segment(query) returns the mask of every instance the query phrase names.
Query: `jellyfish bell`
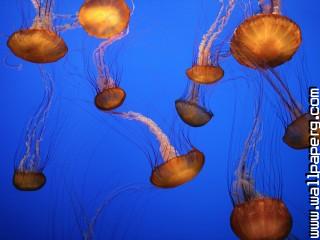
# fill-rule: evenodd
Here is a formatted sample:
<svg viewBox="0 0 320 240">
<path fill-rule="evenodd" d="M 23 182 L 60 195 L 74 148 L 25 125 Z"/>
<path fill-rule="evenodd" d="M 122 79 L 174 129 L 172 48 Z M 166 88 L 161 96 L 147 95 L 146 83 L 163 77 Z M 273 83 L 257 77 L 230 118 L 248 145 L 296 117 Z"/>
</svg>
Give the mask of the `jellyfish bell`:
<svg viewBox="0 0 320 240">
<path fill-rule="evenodd" d="M 304 149 L 310 147 L 310 136 L 311 138 L 309 123 L 311 120 L 315 120 L 315 118 L 311 115 L 309 113 L 305 113 L 292 122 L 286 129 L 283 137 L 283 141 L 289 146 L 296 149 Z M 317 134 L 318 134 L 317 138 L 319 139 L 320 131 L 320 129 L 317 129 Z"/>
<path fill-rule="evenodd" d="M 150 178 L 151 183 L 156 186 L 162 188 L 173 188 L 181 185 L 185 183 L 190 181 L 198 175 L 201 170 L 203 166 L 205 161 L 205 157 L 203 153 L 196 149 L 193 149 L 186 154 L 174 157 L 170 159 L 164 163 L 158 166 L 153 169 L 152 174 Z"/>
<path fill-rule="evenodd" d="M 213 113 L 209 110 L 204 107 L 200 106 L 197 102 L 190 101 L 188 100 L 180 99 L 175 101 L 175 104 L 176 110 L 181 119 L 187 124 L 194 127 L 199 127 L 203 126 L 209 122 L 212 118 L 213 117 Z"/>
<path fill-rule="evenodd" d="M 14 54 L 18 57 L 27 61 L 35 63 L 50 63 L 55 62 L 64 57 L 68 51 L 68 49 L 63 39 L 59 36 L 53 31 L 46 29 L 34 29 L 23 29 L 16 32 L 11 35 L 7 41 L 7 45 Z"/>
<path fill-rule="evenodd" d="M 195 65 L 188 69 L 187 68 L 186 74 L 190 80 L 200 84 L 211 84 L 216 82 L 223 78 L 224 74 L 224 70 L 219 66 L 209 65 Z"/>
<path fill-rule="evenodd" d="M 110 88 L 106 88 L 96 94 L 95 99 L 95 106 L 99 109 L 104 111 L 108 111 L 113 110 L 121 106 L 125 100 L 126 96 L 126 93 L 122 88 L 118 87 L 114 87 Z"/>
<path fill-rule="evenodd" d="M 12 34 L 7 41 L 7 45 L 14 55 L 20 58 L 30 62 L 37 63 L 50 63 L 55 62 L 65 56 L 68 51 L 68 49 L 64 41 L 57 33 L 53 24 L 53 19 L 57 16 L 52 13 L 52 8 L 54 4 L 52 0 L 46 0 L 42 1 L 31 1 L 34 6 L 36 13 L 36 15 L 31 26 L 17 31 Z"/>
<path fill-rule="evenodd" d="M 16 189 L 23 191 L 35 191 L 40 189 L 44 186 L 46 182 L 46 178 L 44 174 L 42 172 L 38 172 L 24 171 L 17 170 L 14 172 L 13 179 L 13 185 L 14 185 Z"/>
<path fill-rule="evenodd" d="M 230 46 L 231 53 L 238 62 L 243 65 L 254 69 L 261 68 L 263 69 L 276 67 L 290 60 L 298 49 L 302 41 L 301 31 L 299 26 L 293 21 L 287 17 L 279 14 L 271 13 L 267 14 L 261 13 L 247 19 L 238 26 L 233 35 Z"/>
<path fill-rule="evenodd" d="M 278 199 L 271 198 L 267 197 L 263 197 L 250 200 L 243 203 L 237 204 L 234 208 L 232 212 L 230 220 L 232 229 L 237 236 L 241 239 L 252 240 L 268 239 L 277 240 L 281 240 L 286 238 L 290 233 L 292 226 L 292 218 L 290 213 L 284 202 Z"/>
<path fill-rule="evenodd" d="M 130 10 L 128 6 L 124 0 L 103 0 L 105 1 L 97 0 L 86 0 L 84 4 L 81 7 L 79 13 L 79 21 L 82 26 L 89 35 L 99 38 L 111 38 L 118 35 L 124 31 L 128 26 L 130 18 Z"/>
</svg>

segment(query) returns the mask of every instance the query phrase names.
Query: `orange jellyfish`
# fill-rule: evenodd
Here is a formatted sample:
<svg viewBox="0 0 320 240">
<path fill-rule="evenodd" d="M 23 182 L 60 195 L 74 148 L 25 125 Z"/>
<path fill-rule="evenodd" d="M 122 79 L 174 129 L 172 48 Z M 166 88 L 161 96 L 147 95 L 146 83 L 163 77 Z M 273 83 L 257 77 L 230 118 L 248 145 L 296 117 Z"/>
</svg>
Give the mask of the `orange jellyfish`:
<svg viewBox="0 0 320 240">
<path fill-rule="evenodd" d="M 160 188 L 172 188 L 177 187 L 190 181 L 196 177 L 199 173 L 204 165 L 205 159 L 204 154 L 197 149 L 193 147 L 190 151 L 185 154 L 180 155 L 178 152 L 170 142 L 169 138 L 168 138 L 154 121 L 146 117 L 139 113 L 133 112 L 121 112 L 120 113 L 114 112 L 114 114 L 118 115 L 125 119 L 138 121 L 148 127 L 151 132 L 156 138 L 160 145 L 160 152 L 162 159 L 162 163 L 156 162 L 156 166 L 153 166 L 152 172 L 150 178 L 150 182 L 154 185 Z"/>
<path fill-rule="evenodd" d="M 44 82 L 45 86 L 45 92 L 41 103 L 37 111 L 34 115 L 30 122 L 28 123 L 26 136 L 25 137 L 25 151 L 22 157 L 15 165 L 15 169 L 13 177 L 13 184 L 18 190 L 25 191 L 34 191 L 39 189 L 43 187 L 46 182 L 46 178 L 43 172 L 44 166 L 41 155 L 41 146 L 40 146 L 44 136 L 46 120 L 50 109 L 53 97 L 53 80 L 50 75 L 49 75 L 41 69 L 42 78 Z"/>
<path fill-rule="evenodd" d="M 289 115 L 289 120 L 286 124 L 285 128 L 285 132 L 283 137 L 283 141 L 289 146 L 295 149 L 304 149 L 310 147 L 310 137 L 311 133 L 309 123 L 311 120 L 315 120 L 315 116 L 313 116 L 309 113 L 304 112 L 301 104 L 297 102 L 293 95 L 291 94 L 290 90 L 278 72 L 273 69 L 269 69 L 268 71 L 265 70 L 261 71 L 264 77 L 269 83 L 279 97 L 281 101 Z M 316 131 L 318 134 L 317 138 L 320 139 L 320 128 L 316 129 Z"/>
<path fill-rule="evenodd" d="M 98 72 L 97 81 L 95 85 L 96 90 L 96 94 L 94 102 L 97 108 L 103 111 L 109 111 L 117 108 L 121 106 L 125 100 L 126 96 L 126 92 L 121 88 L 117 82 L 111 75 L 108 67 L 104 60 L 105 52 L 106 48 L 116 41 L 123 38 L 124 36 L 128 34 L 129 28 L 125 32 L 113 38 L 111 38 L 101 43 L 94 53 L 94 58 Z"/>
<path fill-rule="evenodd" d="M 82 26 L 87 33 L 91 36 L 99 38 L 112 38 L 122 33 L 128 26 L 131 14 L 129 6 L 126 4 L 125 0 L 85 0 L 84 4 L 81 7 L 79 13 L 79 21 Z"/>
<path fill-rule="evenodd" d="M 30 62 L 37 63 L 49 63 L 57 61 L 66 55 L 68 49 L 64 41 L 57 33 L 53 24 L 54 16 L 52 12 L 53 4 L 53 0 L 31 0 L 32 4 L 33 4 L 36 11 L 36 15 L 34 19 L 31 27 L 14 32 L 9 38 L 7 42 L 7 46 L 9 47 L 13 54 L 20 58 Z"/>
<path fill-rule="evenodd" d="M 260 133 L 259 118 L 256 118 L 253 129 L 246 141 L 245 144 L 244 150 L 240 159 L 232 186 L 230 192 L 234 207 L 231 214 L 230 219 L 231 228 L 239 239 L 253 240 L 264 239 L 281 240 L 286 238 L 290 234 L 292 226 L 292 218 L 288 209 L 279 196 L 275 197 L 269 197 L 257 191 L 257 184 L 254 177 L 254 174 L 259 163 L 259 154 L 257 150 L 257 145 L 261 136 Z M 263 174 L 266 174 L 264 169 Z"/>
<path fill-rule="evenodd" d="M 233 35 L 230 46 L 232 55 L 242 65 L 255 69 L 259 68 L 262 69 L 272 68 L 280 65 L 290 60 L 298 49 L 302 41 L 301 31 L 299 26 L 286 16 L 281 15 L 281 7 L 280 0 L 271 0 L 271 6 L 267 5 L 264 0 L 259 0 L 259 2 L 262 12 L 247 19 L 237 27 Z"/>
<path fill-rule="evenodd" d="M 224 77 L 224 70 L 218 65 L 220 54 L 218 50 L 214 57 L 211 55 L 211 49 L 215 40 L 216 40 L 223 30 L 227 23 L 235 6 L 235 0 L 229 0 L 229 4 L 224 15 L 225 6 L 221 0 L 221 7 L 215 20 L 206 34 L 202 38 L 202 40 L 198 50 L 198 56 L 196 62 L 186 72 L 187 77 L 191 80 L 187 93 L 175 102 L 175 106 L 178 114 L 183 121 L 187 124 L 194 127 L 199 127 L 208 123 L 213 116 L 212 112 L 206 108 L 202 97 L 201 96 L 201 85 L 207 85 L 215 83 Z"/>
</svg>

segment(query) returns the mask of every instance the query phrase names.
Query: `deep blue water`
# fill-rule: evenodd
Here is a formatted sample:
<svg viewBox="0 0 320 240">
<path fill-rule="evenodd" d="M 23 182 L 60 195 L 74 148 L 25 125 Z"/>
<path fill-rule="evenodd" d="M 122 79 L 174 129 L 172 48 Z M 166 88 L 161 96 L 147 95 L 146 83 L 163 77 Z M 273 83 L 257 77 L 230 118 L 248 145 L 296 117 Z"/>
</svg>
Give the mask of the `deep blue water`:
<svg viewBox="0 0 320 240">
<path fill-rule="evenodd" d="M 31 20 L 33 12 L 30 2 L 2 0 L 0 20 L 1 93 L 0 98 L 1 119 L 0 130 L 0 240 L 34 239 L 81 239 L 81 232 L 86 230 L 77 224 L 84 219 L 90 219 L 106 197 L 118 187 L 129 185 L 139 186 L 139 190 L 129 191 L 121 195 L 108 205 L 98 219 L 95 230 L 95 239 L 182 240 L 237 239 L 230 228 L 229 219 L 233 207 L 228 192 L 229 178 L 240 155 L 244 140 L 251 130 L 255 104 L 259 96 L 255 86 L 261 80 L 258 74 L 241 66 L 231 57 L 221 62 L 226 74 L 220 84 L 209 87 L 207 103 L 216 116 L 209 124 L 201 128 L 187 128 L 175 113 L 174 101 L 181 96 L 188 82 L 184 71 L 191 65 L 197 44 L 214 19 L 219 7 L 218 1 L 205 0 L 147 1 L 135 0 L 136 9 L 130 23 L 130 34 L 110 47 L 105 57 L 120 77 L 122 86 L 129 95 L 120 111 L 138 111 L 152 118 L 178 143 L 178 136 L 172 129 L 185 131 L 193 144 L 206 155 L 206 163 L 198 177 L 191 182 L 172 190 L 155 189 L 149 182 L 151 168 L 147 159 L 140 148 L 147 149 L 150 140 L 158 147 L 147 129 L 138 123 L 122 120 L 99 111 L 93 105 L 94 92 L 88 80 L 88 73 L 96 74 L 91 55 L 100 41 L 90 37 L 81 28 L 61 33 L 69 48 L 68 55 L 59 62 L 45 66 L 46 70 L 53 76 L 55 83 L 55 97 L 47 124 L 47 129 L 42 146 L 43 155 L 50 151 L 49 159 L 44 170 L 48 183 L 38 192 L 19 192 L 12 186 L 12 178 L 16 152 L 24 150 L 23 139 L 28 121 L 37 108 L 43 94 L 43 86 L 38 66 L 14 57 L 6 46 L 8 36 Z M 275 168 L 266 163 L 265 175 L 271 176 L 274 170 L 280 176 L 281 196 L 289 208 L 294 220 L 292 234 L 300 239 L 308 239 L 308 195 L 304 181 L 308 165 L 307 152 L 290 149 L 281 140 L 284 128 L 276 113 L 284 113 L 277 108 L 279 100 L 266 84 L 263 105 L 263 129 L 260 157 L 261 161 L 271 161 Z M 303 35 L 303 45 L 290 63 L 278 68 L 282 75 L 287 77 L 291 91 L 307 108 L 307 98 L 300 98 L 300 91 L 307 95 L 307 88 L 300 88 L 297 77 L 307 80 L 313 85 L 320 85 L 318 76 L 320 51 L 319 14 L 320 2 L 315 0 L 305 1 L 283 1 L 283 13 L 290 17 L 300 25 Z M 234 29 L 244 18 L 239 0 L 230 21 L 220 39 L 231 35 Z M 82 0 L 67 1 L 57 0 L 55 12 L 64 13 L 75 13 L 82 4 Z M 267 180 L 270 188 L 280 185 Z"/>
</svg>

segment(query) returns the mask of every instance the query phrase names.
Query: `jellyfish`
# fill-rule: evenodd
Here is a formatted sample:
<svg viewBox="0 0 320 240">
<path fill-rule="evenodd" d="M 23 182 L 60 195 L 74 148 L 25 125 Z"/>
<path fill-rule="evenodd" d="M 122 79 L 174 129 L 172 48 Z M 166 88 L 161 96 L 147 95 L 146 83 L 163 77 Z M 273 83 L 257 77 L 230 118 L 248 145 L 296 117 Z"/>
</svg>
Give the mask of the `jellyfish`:
<svg viewBox="0 0 320 240">
<path fill-rule="evenodd" d="M 87 33 L 91 36 L 99 38 L 112 38 L 122 33 L 127 29 L 129 22 L 131 14 L 129 6 L 126 4 L 125 0 L 85 0 L 84 4 L 81 7 L 79 13 L 79 21 L 82 26 Z"/>
<path fill-rule="evenodd" d="M 53 98 L 53 80 L 51 76 L 40 67 L 42 77 L 45 87 L 45 92 L 41 103 L 37 111 L 29 122 L 27 126 L 27 130 L 25 138 L 25 151 L 22 157 L 16 164 L 13 177 L 13 184 L 18 190 L 25 191 L 34 191 L 40 189 L 44 186 L 46 182 L 46 178 L 43 172 L 44 166 L 45 165 L 42 160 L 41 143 L 42 143 L 46 127 L 46 122 L 52 102 Z"/>
<path fill-rule="evenodd" d="M 138 121 L 148 127 L 150 131 L 156 138 L 160 145 L 159 151 L 162 158 L 162 162 L 160 163 L 156 162 L 156 165 L 152 167 L 152 172 L 150 178 L 150 182 L 155 186 L 161 188 L 172 188 L 177 187 L 186 183 L 190 181 L 196 177 L 199 173 L 204 165 L 205 159 L 204 154 L 197 149 L 193 147 L 190 151 L 185 154 L 179 154 L 175 147 L 171 144 L 169 139 L 155 122 L 149 118 L 139 113 L 130 111 L 131 112 L 113 112 L 113 114 L 117 115 L 125 119 Z"/>
<path fill-rule="evenodd" d="M 254 175 L 257 165 L 261 164 L 259 155 L 258 146 L 261 136 L 260 118 L 256 116 L 253 129 L 246 140 L 243 152 L 239 162 L 231 188 L 230 193 L 234 207 L 230 217 L 230 222 L 233 232 L 241 239 L 251 240 L 266 239 L 281 240 L 286 238 L 290 234 L 292 226 L 292 217 L 286 205 L 280 197 L 271 197 L 261 193 L 257 189 L 257 184 Z M 264 169 L 263 174 L 266 174 Z"/>
<path fill-rule="evenodd" d="M 96 64 L 97 70 L 98 72 L 97 81 L 94 85 L 96 89 L 96 95 L 94 100 L 95 106 L 99 109 L 103 111 L 109 111 L 117 108 L 122 105 L 125 100 L 126 96 L 126 91 L 119 87 L 118 82 L 112 76 L 107 65 L 104 61 L 105 52 L 106 48 L 116 41 L 121 39 L 128 34 L 129 30 L 128 28 L 126 31 L 115 37 L 108 39 L 100 44 L 98 48 L 94 52 L 94 60 Z"/>
<path fill-rule="evenodd" d="M 303 111 L 302 104 L 297 101 L 286 84 L 284 80 L 277 71 L 272 69 L 261 71 L 262 75 L 268 81 L 270 85 L 278 96 L 285 109 L 288 113 L 289 117 L 289 122 L 288 119 L 285 128 L 285 132 L 282 139 L 286 144 L 292 148 L 297 149 L 304 149 L 310 147 L 310 139 L 311 133 L 309 123 L 311 120 L 315 120 L 316 116 L 313 116 L 309 113 Z M 320 139 L 320 127 L 315 130 L 317 134 L 316 138 Z"/>
<path fill-rule="evenodd" d="M 62 38 L 57 33 L 53 23 L 55 17 L 52 10 L 54 4 L 54 0 L 31 0 L 36 12 L 36 15 L 31 26 L 31 27 L 19 30 L 13 33 L 9 38 L 7 42 L 7 45 L 14 55 L 20 58 L 33 63 L 50 63 L 55 62 L 64 57 L 68 50 L 67 46 Z M 58 27 L 62 31 L 68 28 L 76 27 L 77 24 L 70 25 L 70 24 Z"/>
<path fill-rule="evenodd" d="M 259 5 L 261 9 L 261 13 L 248 18 L 235 29 L 230 45 L 231 53 L 233 56 L 240 64 L 253 69 L 264 69 L 276 67 L 290 60 L 298 49 L 302 41 L 301 31 L 298 25 L 288 17 L 281 15 L 281 0 L 271 0 L 271 4 L 269 5 L 263 0 L 259 0 Z"/>
<path fill-rule="evenodd" d="M 194 127 L 200 127 L 208 123 L 213 116 L 213 113 L 205 107 L 204 100 L 201 96 L 201 85 L 207 85 L 217 83 L 224 75 L 224 71 L 219 64 L 220 53 L 219 50 L 212 57 L 211 50 L 214 42 L 222 32 L 230 17 L 235 5 L 235 0 L 230 0 L 225 14 L 224 13 L 225 8 L 222 0 L 221 2 L 221 7 L 217 16 L 214 22 L 210 27 L 206 34 L 203 35 L 201 43 L 198 49 L 198 55 L 196 60 L 192 67 L 188 68 L 186 71 L 186 75 L 191 81 L 188 87 L 187 93 L 181 98 L 175 101 L 175 106 L 178 114 L 183 121 L 187 124 Z"/>
</svg>

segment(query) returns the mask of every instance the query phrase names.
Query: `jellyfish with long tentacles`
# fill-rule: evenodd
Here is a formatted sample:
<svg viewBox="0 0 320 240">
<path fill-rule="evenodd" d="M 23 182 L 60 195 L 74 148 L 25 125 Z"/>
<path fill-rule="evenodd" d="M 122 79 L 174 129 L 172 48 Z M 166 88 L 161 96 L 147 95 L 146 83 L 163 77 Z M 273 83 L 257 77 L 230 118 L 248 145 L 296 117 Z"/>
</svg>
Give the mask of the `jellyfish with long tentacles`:
<svg viewBox="0 0 320 240">
<path fill-rule="evenodd" d="M 290 120 L 286 127 L 283 141 L 289 146 L 296 149 L 304 149 L 310 147 L 309 136 L 310 138 L 309 121 L 314 118 L 309 114 L 304 112 L 301 105 L 297 101 L 280 75 L 274 68 L 290 60 L 298 49 L 302 41 L 301 32 L 299 26 L 287 17 L 281 15 L 281 5 L 280 0 L 272 0 L 269 5 L 263 0 L 259 0 L 259 5 L 262 12 L 247 19 L 235 30 L 231 43 L 231 53 L 240 64 L 258 70 L 268 82 L 280 99 L 289 115 Z M 318 139 L 320 134 L 320 129 L 318 129 Z"/>
<path fill-rule="evenodd" d="M 255 119 L 253 128 L 246 140 L 243 152 L 238 165 L 233 183 L 230 190 L 230 193 L 234 207 L 230 217 L 230 222 L 233 232 L 241 239 L 253 240 L 260 239 L 273 239 L 278 240 L 285 239 L 290 233 L 292 226 L 292 218 L 290 213 L 284 202 L 281 199 L 281 197 L 270 197 L 263 194 L 258 191 L 254 175 L 256 167 L 261 164 L 258 150 L 258 146 L 261 136 L 261 126 L 259 114 L 257 114 Z"/>
<path fill-rule="evenodd" d="M 289 121 L 286 123 L 284 136 L 283 137 L 283 141 L 289 146 L 295 149 L 304 149 L 310 146 L 310 140 L 311 133 L 309 125 L 310 121 L 315 119 L 315 117 L 308 113 L 304 112 L 302 106 L 295 98 L 292 94 L 285 81 L 275 69 L 271 69 L 267 70 L 260 70 L 263 76 L 268 82 L 272 88 L 278 96 L 285 109 L 289 115 Z M 315 136 L 320 140 L 320 127 L 314 131 L 319 135 Z"/>
<path fill-rule="evenodd" d="M 173 188 L 181 185 L 190 181 L 198 175 L 202 168 L 205 162 L 205 158 L 204 154 L 197 149 L 193 147 L 187 154 L 180 155 L 173 145 L 171 144 L 169 139 L 155 122 L 151 119 L 139 113 L 134 112 L 130 111 L 131 112 L 113 112 L 113 114 L 117 115 L 125 119 L 138 121 L 148 127 L 150 131 L 156 138 L 160 145 L 159 151 L 162 159 L 162 163 L 156 162 L 156 166 L 152 166 L 152 173 L 150 177 L 150 182 L 154 185 L 160 188 Z"/>
<path fill-rule="evenodd" d="M 109 46 L 116 41 L 121 39 L 129 33 L 129 28 L 127 28 L 126 31 L 115 37 L 108 39 L 100 44 L 98 48 L 94 52 L 93 57 L 94 55 L 94 60 L 96 65 L 98 74 L 96 84 L 94 84 L 95 88 L 96 88 L 95 105 L 98 109 L 105 111 L 113 110 L 113 109 L 117 108 L 122 105 L 125 100 L 126 96 L 126 92 L 121 88 L 117 82 L 112 76 L 107 65 L 104 60 L 105 52 L 108 46 Z"/>
<path fill-rule="evenodd" d="M 299 26 L 289 18 L 281 14 L 281 0 L 270 0 L 270 5 L 264 0 L 259 0 L 260 13 L 248 18 L 235 29 L 230 46 L 231 52 L 234 58 L 242 65 L 255 69 L 259 68 L 264 69 L 276 67 L 290 60 L 298 49 L 302 41 L 301 31 Z"/>
<path fill-rule="evenodd" d="M 175 105 L 177 112 L 182 120 L 187 124 L 194 127 L 199 127 L 208 123 L 213 116 L 212 112 L 206 108 L 202 97 L 201 96 L 201 85 L 206 85 L 215 83 L 224 77 L 224 70 L 219 65 L 219 60 L 220 56 L 219 49 L 212 57 L 211 51 L 213 44 L 222 32 L 228 21 L 235 6 L 235 0 L 229 0 L 226 10 L 223 1 L 221 1 L 221 6 L 217 16 L 214 22 L 210 27 L 206 34 L 203 35 L 202 40 L 198 49 L 198 54 L 196 62 L 191 68 L 187 69 L 186 74 L 191 81 L 188 85 L 187 93 L 180 99 L 176 100 Z"/>
<path fill-rule="evenodd" d="M 48 63 L 55 62 L 64 57 L 68 50 L 68 49 L 64 41 L 57 33 L 53 24 L 54 19 L 54 15 L 52 11 L 54 4 L 54 0 L 31 0 L 31 4 L 32 3 L 36 12 L 36 15 L 34 19 L 31 27 L 14 32 L 9 38 L 7 42 L 7 45 L 10 49 L 14 55 L 27 61 L 35 63 Z M 66 30 L 63 26 L 60 30 Z"/>
<path fill-rule="evenodd" d="M 25 151 L 22 157 L 16 164 L 14 173 L 13 178 L 13 183 L 15 187 L 19 190 L 26 191 L 34 191 L 39 189 L 43 187 L 46 182 L 46 178 L 43 171 L 45 164 L 42 160 L 41 144 L 43 140 L 44 135 L 46 128 L 46 121 L 48 117 L 49 111 L 52 104 L 54 86 L 52 77 L 41 67 L 40 68 L 42 77 L 45 87 L 45 92 L 41 103 L 37 111 L 29 122 L 27 126 L 27 132 L 25 138 Z"/>
<path fill-rule="evenodd" d="M 79 13 L 79 21 L 82 26 L 87 33 L 92 36 L 99 38 L 113 38 L 125 31 L 129 24 L 131 14 L 129 6 L 126 4 L 125 0 L 85 0 L 84 4 L 81 7 Z"/>
</svg>

